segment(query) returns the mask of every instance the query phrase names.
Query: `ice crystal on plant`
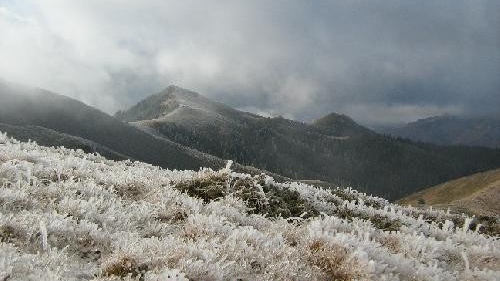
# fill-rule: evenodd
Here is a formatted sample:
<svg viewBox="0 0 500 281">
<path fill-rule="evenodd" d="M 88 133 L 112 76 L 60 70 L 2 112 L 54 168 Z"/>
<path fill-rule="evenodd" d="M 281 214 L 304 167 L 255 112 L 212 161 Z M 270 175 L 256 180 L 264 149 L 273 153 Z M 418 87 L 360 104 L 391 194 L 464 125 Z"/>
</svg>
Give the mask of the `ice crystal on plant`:
<svg viewBox="0 0 500 281">
<path fill-rule="evenodd" d="M 108 160 L 96 154 L 86 154 L 80 150 L 43 147 L 31 142 L 21 143 L 0 133 L 0 280 L 143 280 L 147 281 L 174 280 L 440 280 L 497 280 L 499 275 L 500 245 L 498 233 L 482 234 L 481 229 L 494 229 L 487 225 L 491 221 L 434 209 L 424 210 L 392 204 L 381 198 L 372 197 L 352 189 L 326 189 L 296 182 L 279 183 L 269 176 L 240 174 L 231 171 L 231 162 L 222 170 L 173 171 L 138 162 Z M 479 223 L 486 224 L 477 231 Z"/>
</svg>

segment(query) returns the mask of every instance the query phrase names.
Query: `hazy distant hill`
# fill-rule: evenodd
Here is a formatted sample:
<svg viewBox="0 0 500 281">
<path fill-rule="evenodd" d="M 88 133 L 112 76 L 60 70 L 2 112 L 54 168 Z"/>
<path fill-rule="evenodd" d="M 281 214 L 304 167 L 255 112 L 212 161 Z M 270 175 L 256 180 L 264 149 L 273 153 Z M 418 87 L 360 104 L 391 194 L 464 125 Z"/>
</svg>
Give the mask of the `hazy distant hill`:
<svg viewBox="0 0 500 281">
<path fill-rule="evenodd" d="M 341 137 L 353 137 L 372 136 L 376 133 L 367 128 L 362 126 L 358 124 L 353 120 L 349 117 L 345 115 L 340 115 L 335 113 L 331 113 L 319 119 L 318 119 L 313 122 L 313 126 L 316 128 L 322 133 L 326 135 Z"/>
<path fill-rule="evenodd" d="M 500 120 L 483 118 L 481 119 L 471 119 L 448 116 L 442 116 L 423 119 L 405 125 L 400 127 L 386 128 L 379 131 L 396 136 L 407 138 L 412 140 L 438 144 L 447 145 L 451 144 L 456 145 L 485 146 L 495 148 L 500 148 Z"/>
<path fill-rule="evenodd" d="M 458 211 L 477 215 L 481 214 L 494 215 L 500 215 L 500 169 L 497 169 L 449 181 L 413 194 L 397 201 L 403 205 L 409 204 L 414 206 L 423 205 L 431 205 L 443 208 L 449 207 Z"/>
<path fill-rule="evenodd" d="M 235 159 L 237 162 L 261 168 L 296 179 L 322 180 L 337 183 L 346 183 L 354 185 L 363 190 L 391 199 L 395 199 L 420 189 L 451 179 L 500 166 L 500 151 L 483 148 L 443 147 L 427 144 L 419 144 L 378 134 L 357 124 L 345 115 L 331 114 L 311 124 L 280 118 L 267 118 L 253 114 L 236 110 L 220 103 L 212 101 L 196 93 L 174 86 L 170 86 L 164 90 L 145 99 L 127 110 L 118 112 L 115 116 L 157 136 L 163 136 L 179 143 L 225 159 Z"/>
<path fill-rule="evenodd" d="M 120 121 L 104 113 L 73 99 L 46 91 L 8 83 L 0 82 L 0 121 L 2 130 L 22 140 L 32 139 L 45 145 L 62 145 L 73 148 L 82 148 L 87 151 L 92 150 L 102 153 L 117 156 L 112 158 L 126 157 L 165 167 L 180 169 L 197 169 L 202 166 L 213 167 L 221 167 L 226 164 L 220 159 L 182 146 L 169 140 L 155 137 Z"/>
<path fill-rule="evenodd" d="M 118 160 L 123 160 L 131 157 L 124 155 L 104 146 L 89 140 L 83 138 L 62 133 L 46 128 L 38 126 L 26 125 L 28 126 L 16 126 L 0 123 L 0 131 L 6 133 L 10 136 L 16 136 L 17 139 L 21 141 L 26 141 L 30 140 L 35 141 L 40 145 L 57 147 L 62 146 L 75 149 L 81 149 L 88 153 L 92 153 L 96 152 L 109 159 Z"/>
</svg>

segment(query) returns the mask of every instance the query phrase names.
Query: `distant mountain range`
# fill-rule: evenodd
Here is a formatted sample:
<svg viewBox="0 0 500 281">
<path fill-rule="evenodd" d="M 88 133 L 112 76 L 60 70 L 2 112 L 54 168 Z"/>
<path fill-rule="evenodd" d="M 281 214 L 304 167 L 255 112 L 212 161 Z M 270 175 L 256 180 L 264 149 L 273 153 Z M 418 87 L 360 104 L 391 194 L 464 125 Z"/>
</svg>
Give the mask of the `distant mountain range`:
<svg viewBox="0 0 500 281">
<path fill-rule="evenodd" d="M 224 159 L 233 159 L 240 163 L 264 169 L 292 178 L 306 180 L 319 180 L 341 184 L 353 185 L 362 190 L 390 199 L 396 199 L 404 195 L 451 179 L 500 166 L 500 151 L 483 148 L 455 147 L 442 147 L 429 144 L 417 143 L 378 134 L 356 123 L 348 116 L 332 113 L 310 124 L 286 119 L 281 117 L 269 118 L 237 110 L 180 87 L 170 86 L 164 90 L 145 99 L 127 110 L 116 113 L 115 117 L 136 127 L 152 135 L 169 139 L 182 145 L 193 148 Z"/>
<path fill-rule="evenodd" d="M 466 118 L 450 116 L 440 116 L 417 120 L 404 126 L 384 128 L 379 130 L 380 132 L 417 141 L 432 143 L 443 145 L 457 145 L 480 146 L 495 148 L 500 148 L 500 119 L 476 118 Z"/>
</svg>

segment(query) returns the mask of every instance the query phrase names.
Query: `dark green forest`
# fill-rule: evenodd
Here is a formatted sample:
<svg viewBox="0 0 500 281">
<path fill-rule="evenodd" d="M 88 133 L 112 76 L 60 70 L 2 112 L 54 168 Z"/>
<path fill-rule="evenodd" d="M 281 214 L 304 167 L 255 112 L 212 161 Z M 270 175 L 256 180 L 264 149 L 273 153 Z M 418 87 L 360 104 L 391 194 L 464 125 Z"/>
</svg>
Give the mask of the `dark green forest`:
<svg viewBox="0 0 500 281">
<path fill-rule="evenodd" d="M 155 130 L 174 141 L 225 159 L 233 159 L 239 163 L 265 169 L 295 179 L 318 179 L 341 185 L 354 185 L 357 189 L 392 200 L 413 192 L 454 178 L 500 166 L 500 150 L 461 146 L 440 146 L 413 142 L 405 139 L 376 134 L 368 131 L 364 134 L 338 135 L 331 135 L 321 127 L 279 118 L 263 118 L 256 121 L 247 122 L 237 130 L 229 130 L 223 127 L 213 126 L 189 128 L 172 122 L 158 122 L 151 124 Z"/>
</svg>

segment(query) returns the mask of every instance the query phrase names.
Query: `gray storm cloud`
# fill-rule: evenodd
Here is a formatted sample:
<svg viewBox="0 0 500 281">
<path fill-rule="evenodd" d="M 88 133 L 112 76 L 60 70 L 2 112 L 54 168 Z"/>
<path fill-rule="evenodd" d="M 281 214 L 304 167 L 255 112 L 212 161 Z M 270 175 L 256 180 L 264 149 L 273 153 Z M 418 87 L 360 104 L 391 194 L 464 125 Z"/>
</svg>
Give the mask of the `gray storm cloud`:
<svg viewBox="0 0 500 281">
<path fill-rule="evenodd" d="M 41 87 L 79 99 L 109 113 L 129 106 L 146 96 L 171 84 L 182 86 L 239 108 L 267 115 L 279 115 L 302 120 L 310 120 L 333 111 L 344 113 L 365 124 L 382 124 L 402 122 L 439 114 L 499 115 L 500 101 L 500 1 L 285 1 L 154 1 L 87 0 L 83 1 L 51 0 L 22 1 L 4 0 L 0 2 L 0 78 Z"/>
</svg>

